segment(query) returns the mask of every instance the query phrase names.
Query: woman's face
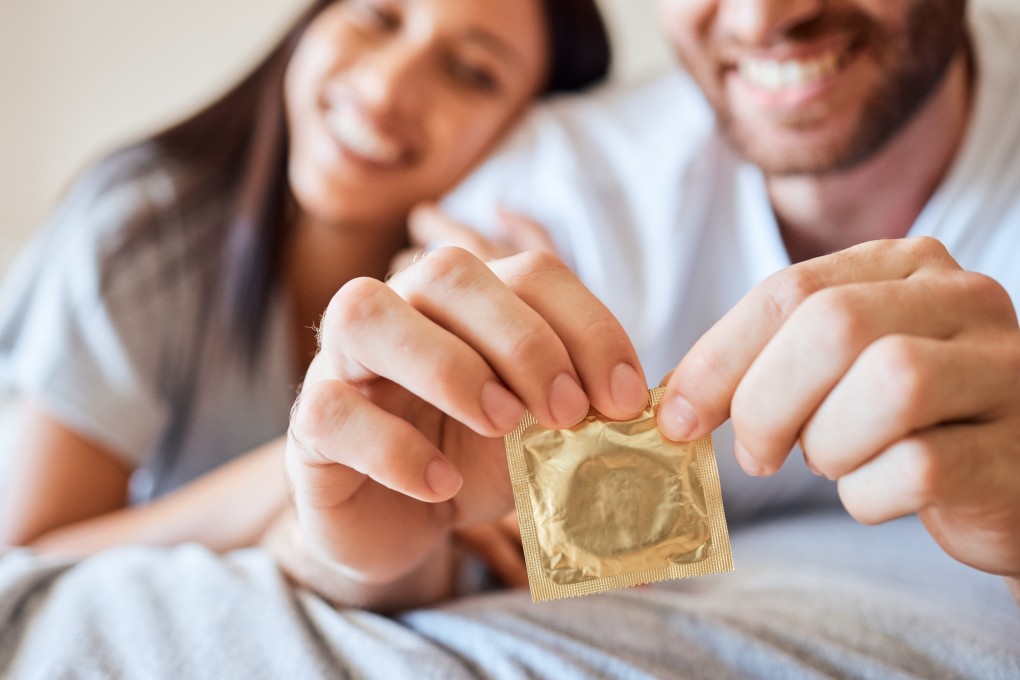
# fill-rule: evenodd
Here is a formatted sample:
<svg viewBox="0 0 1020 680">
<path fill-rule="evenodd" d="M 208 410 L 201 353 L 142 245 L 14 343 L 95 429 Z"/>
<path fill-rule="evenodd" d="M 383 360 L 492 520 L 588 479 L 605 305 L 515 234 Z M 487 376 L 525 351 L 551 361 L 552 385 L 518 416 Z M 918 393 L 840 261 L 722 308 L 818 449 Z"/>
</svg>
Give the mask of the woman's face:
<svg viewBox="0 0 1020 680">
<path fill-rule="evenodd" d="M 286 73 L 285 98 L 290 138 L 289 179 L 299 206 L 316 221 L 368 226 L 401 221 L 416 202 L 436 197 L 453 186 L 505 131 L 541 87 L 547 64 L 544 20 L 539 0 L 345 0 L 331 4 L 313 21 L 299 43 Z"/>
</svg>

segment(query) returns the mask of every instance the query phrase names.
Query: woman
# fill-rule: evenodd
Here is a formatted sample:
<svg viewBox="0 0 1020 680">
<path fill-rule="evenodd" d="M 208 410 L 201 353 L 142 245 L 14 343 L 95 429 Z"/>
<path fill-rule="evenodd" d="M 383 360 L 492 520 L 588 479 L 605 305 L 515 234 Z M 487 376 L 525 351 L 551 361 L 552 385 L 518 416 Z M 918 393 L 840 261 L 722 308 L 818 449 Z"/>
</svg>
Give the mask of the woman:
<svg viewBox="0 0 1020 680">
<path fill-rule="evenodd" d="M 314 327 L 335 291 L 354 277 L 384 277 L 393 256 L 407 246 L 406 223 L 412 208 L 449 190 L 499 138 L 537 94 L 586 87 L 604 76 L 608 66 L 607 36 L 592 0 L 341 0 L 314 4 L 266 59 L 232 91 L 185 122 L 110 157 L 79 180 L 49 227 L 20 259 L 0 300 L 0 372 L 19 398 L 17 455 L 0 519 L 0 544 L 31 546 L 37 550 L 83 555 L 117 544 L 198 541 L 218 551 L 255 542 L 286 500 L 279 456 L 294 394 L 317 347 Z"/>
</svg>

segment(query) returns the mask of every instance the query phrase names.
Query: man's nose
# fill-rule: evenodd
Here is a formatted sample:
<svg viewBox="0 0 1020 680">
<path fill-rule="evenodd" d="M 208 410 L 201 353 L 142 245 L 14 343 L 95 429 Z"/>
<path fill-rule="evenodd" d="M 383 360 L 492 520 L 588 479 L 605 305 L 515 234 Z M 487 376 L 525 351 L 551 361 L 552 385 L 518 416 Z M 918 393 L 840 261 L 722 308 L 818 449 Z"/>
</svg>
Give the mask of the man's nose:
<svg viewBox="0 0 1020 680">
<path fill-rule="evenodd" d="M 795 27 L 816 17 L 824 6 L 826 0 L 720 0 L 721 5 L 718 20 L 725 33 L 741 43 L 749 45 L 766 45 L 777 37 L 784 35 Z"/>
</svg>

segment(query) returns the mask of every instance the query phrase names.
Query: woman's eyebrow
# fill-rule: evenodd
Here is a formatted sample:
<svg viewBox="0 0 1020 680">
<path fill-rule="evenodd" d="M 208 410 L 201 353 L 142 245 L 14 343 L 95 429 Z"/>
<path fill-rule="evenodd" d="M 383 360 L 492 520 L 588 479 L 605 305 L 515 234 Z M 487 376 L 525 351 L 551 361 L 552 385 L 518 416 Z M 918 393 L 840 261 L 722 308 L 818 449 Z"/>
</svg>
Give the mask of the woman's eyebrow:
<svg viewBox="0 0 1020 680">
<path fill-rule="evenodd" d="M 505 41 L 490 31 L 478 28 L 472 28 L 466 35 L 466 39 L 479 45 L 496 54 L 503 59 L 507 61 L 512 62 L 517 66 L 522 68 L 526 65 L 522 56 L 517 50 Z"/>
</svg>

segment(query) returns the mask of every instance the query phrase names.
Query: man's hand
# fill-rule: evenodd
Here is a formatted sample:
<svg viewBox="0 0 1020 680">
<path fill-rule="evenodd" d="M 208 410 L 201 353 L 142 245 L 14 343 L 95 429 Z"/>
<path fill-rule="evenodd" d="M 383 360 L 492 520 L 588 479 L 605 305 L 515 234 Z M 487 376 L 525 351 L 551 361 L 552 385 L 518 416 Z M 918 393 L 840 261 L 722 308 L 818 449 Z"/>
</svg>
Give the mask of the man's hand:
<svg viewBox="0 0 1020 680">
<path fill-rule="evenodd" d="M 694 439 L 712 431 L 732 415 L 736 438 L 736 459 L 750 475 L 768 475 L 777 471 L 798 441 L 812 469 L 837 482 L 842 503 L 859 522 L 874 524 L 916 512 L 948 554 L 981 570 L 1013 577 L 1020 576 L 1020 334 L 1013 305 L 1004 289 L 986 276 L 963 271 L 938 241 L 922 238 L 868 243 L 794 266 L 769 278 L 750 293 L 697 343 L 671 375 L 658 417 L 663 433 L 675 439 Z"/>
<path fill-rule="evenodd" d="M 387 284 L 371 279 L 353 280 L 336 294 L 322 320 L 320 351 L 310 367 L 292 418 L 286 457 L 299 531 L 308 551 L 329 563 L 350 582 L 372 588 L 399 581 L 424 566 L 448 544 L 452 530 L 496 519 L 512 509 L 513 503 L 501 437 L 516 427 L 526 407 L 547 427 L 568 427 L 584 418 L 590 403 L 614 418 L 632 417 L 646 404 L 646 385 L 635 351 L 618 322 L 556 257 L 537 251 L 486 264 L 459 248 L 441 248 L 396 274 Z"/>
</svg>

